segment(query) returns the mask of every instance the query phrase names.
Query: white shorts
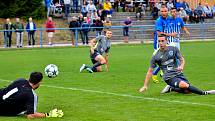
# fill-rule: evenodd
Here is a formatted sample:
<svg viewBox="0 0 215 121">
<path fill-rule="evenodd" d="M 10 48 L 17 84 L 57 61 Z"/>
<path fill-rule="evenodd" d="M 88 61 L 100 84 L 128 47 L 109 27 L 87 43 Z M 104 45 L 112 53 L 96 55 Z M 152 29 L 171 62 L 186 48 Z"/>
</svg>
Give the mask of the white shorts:
<svg viewBox="0 0 215 121">
<path fill-rule="evenodd" d="M 48 37 L 52 38 L 54 33 L 55 32 L 48 32 Z"/>
</svg>

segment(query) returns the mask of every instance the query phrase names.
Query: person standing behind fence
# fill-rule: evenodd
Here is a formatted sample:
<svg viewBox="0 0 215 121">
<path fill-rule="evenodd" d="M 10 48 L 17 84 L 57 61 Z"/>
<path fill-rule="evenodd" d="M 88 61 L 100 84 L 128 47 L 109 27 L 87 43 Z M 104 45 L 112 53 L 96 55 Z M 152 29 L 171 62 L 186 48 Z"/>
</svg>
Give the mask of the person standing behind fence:
<svg viewBox="0 0 215 121">
<path fill-rule="evenodd" d="M 23 45 L 23 36 L 24 26 L 22 22 L 21 23 L 19 18 L 16 18 L 16 23 L 14 25 L 15 30 L 16 34 L 16 44 L 17 48 L 24 46 Z"/>
<path fill-rule="evenodd" d="M 35 45 L 35 37 L 36 25 L 33 21 L 31 16 L 29 19 L 29 21 L 26 26 L 26 29 L 28 33 L 28 45 L 30 46 L 31 45 Z"/>
<path fill-rule="evenodd" d="M 77 17 L 74 16 L 74 18 L 73 16 L 69 24 L 69 27 L 71 31 L 71 39 L 73 46 L 75 44 L 74 41 L 74 39 L 77 39 L 78 41 L 78 38 L 76 38 L 76 33 L 78 37 L 78 32 L 77 28 L 81 26 L 80 25 L 78 21 L 77 22 Z"/>
<path fill-rule="evenodd" d="M 69 0 L 64 0 L 65 12 L 65 16 L 67 19 L 70 12 L 70 7 L 71 1 Z"/>
<path fill-rule="evenodd" d="M 54 28 L 55 28 L 53 20 L 52 22 L 52 17 L 49 17 L 47 22 L 46 23 L 46 29 L 48 40 L 48 44 L 51 45 L 53 44 L 52 41 L 55 30 Z"/>
<path fill-rule="evenodd" d="M 12 39 L 12 30 L 14 27 L 9 18 L 8 19 L 7 17 L 6 22 L 4 25 L 4 27 L 3 27 L 5 31 L 4 32 L 4 41 L 5 47 L 11 47 Z"/>
<path fill-rule="evenodd" d="M 103 28 L 104 34 L 105 35 L 106 35 L 106 31 L 111 30 L 110 27 L 111 29 L 112 23 L 110 20 L 111 19 L 107 17 L 105 21 L 103 22 L 104 30 Z"/>
<path fill-rule="evenodd" d="M 130 41 L 128 39 L 129 35 L 129 28 L 132 24 L 132 22 L 130 18 L 131 17 L 126 17 L 128 18 L 124 21 L 123 26 L 124 26 L 123 29 L 124 42 L 127 43 Z"/>
<path fill-rule="evenodd" d="M 90 23 L 86 22 L 88 21 L 86 16 L 85 18 L 84 16 L 84 21 L 81 26 L 82 32 L 83 32 L 83 36 L 84 40 L 82 41 L 83 45 L 86 44 L 88 45 L 88 39 L 89 41 L 88 34 L 90 30 Z"/>
</svg>

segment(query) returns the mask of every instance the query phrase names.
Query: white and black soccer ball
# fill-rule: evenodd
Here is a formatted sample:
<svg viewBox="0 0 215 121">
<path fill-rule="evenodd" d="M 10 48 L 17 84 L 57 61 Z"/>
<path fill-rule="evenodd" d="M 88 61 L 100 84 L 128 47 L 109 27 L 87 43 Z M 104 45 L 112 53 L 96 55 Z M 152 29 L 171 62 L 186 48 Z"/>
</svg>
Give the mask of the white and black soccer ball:
<svg viewBox="0 0 215 121">
<path fill-rule="evenodd" d="M 53 64 L 50 64 L 46 66 L 45 69 L 45 75 L 50 78 L 52 78 L 56 77 L 59 73 L 58 67 L 57 66 Z"/>
</svg>

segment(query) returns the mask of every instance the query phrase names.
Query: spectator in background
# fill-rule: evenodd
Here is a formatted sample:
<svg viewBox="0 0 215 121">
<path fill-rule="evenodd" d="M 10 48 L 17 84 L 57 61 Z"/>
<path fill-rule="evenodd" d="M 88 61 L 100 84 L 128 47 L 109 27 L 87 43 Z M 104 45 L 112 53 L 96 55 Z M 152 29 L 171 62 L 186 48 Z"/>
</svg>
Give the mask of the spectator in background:
<svg viewBox="0 0 215 121">
<path fill-rule="evenodd" d="M 75 38 L 76 40 L 76 34 L 78 37 L 78 30 L 76 28 L 80 27 L 80 25 L 78 21 L 77 22 L 77 17 L 73 16 L 69 24 L 69 27 L 71 31 L 71 39 L 73 46 L 75 44 L 74 41 Z M 77 37 L 77 39 L 78 39 L 78 38 Z"/>
<path fill-rule="evenodd" d="M 104 28 L 103 31 L 104 31 L 104 35 L 106 35 L 106 31 L 107 33 L 108 29 L 109 31 L 112 25 L 112 21 L 111 23 L 110 18 L 107 17 L 103 23 Z"/>
<path fill-rule="evenodd" d="M 103 29 L 103 22 L 102 22 L 100 17 L 97 17 L 95 21 L 95 27 L 99 27 L 100 28 L 95 28 L 96 32 L 96 36 L 102 35 L 101 34 L 101 33 Z"/>
<path fill-rule="evenodd" d="M 47 11 L 47 19 L 49 17 L 51 8 L 51 0 L 45 0 L 45 4 Z"/>
<path fill-rule="evenodd" d="M 106 0 L 104 4 L 103 3 L 103 8 L 106 13 L 107 18 L 108 17 L 113 17 L 111 16 L 112 14 L 112 6 L 109 0 Z"/>
<path fill-rule="evenodd" d="M 176 0 L 175 6 L 177 10 L 180 10 L 181 7 L 184 8 L 184 5 L 182 1 L 178 0 Z"/>
<path fill-rule="evenodd" d="M 70 12 L 70 7 L 71 1 L 69 0 L 64 0 L 65 12 L 65 16 L 67 19 Z"/>
<path fill-rule="evenodd" d="M 203 7 L 201 3 L 199 3 L 199 4 L 195 10 L 195 12 L 196 12 L 198 17 L 199 17 L 200 22 L 203 23 L 206 16 L 205 12 L 204 11 Z"/>
<path fill-rule="evenodd" d="M 16 24 L 15 22 L 14 27 L 16 34 L 16 44 L 17 48 L 22 47 L 23 47 L 23 36 L 24 26 L 22 22 L 21 23 L 19 18 L 16 18 Z"/>
<path fill-rule="evenodd" d="M 86 44 L 88 45 L 88 41 L 89 39 L 88 34 L 90 30 L 90 23 L 88 23 L 88 18 L 86 17 L 84 17 L 84 21 L 81 26 L 81 29 L 83 33 L 83 36 L 84 40 L 82 41 L 83 45 Z"/>
<path fill-rule="evenodd" d="M 191 10 L 191 14 L 189 15 L 189 19 L 191 23 L 199 23 L 199 18 L 196 11 L 192 8 Z"/>
<path fill-rule="evenodd" d="M 185 23 L 189 20 L 189 17 L 184 9 L 184 8 L 181 7 L 178 13 L 180 18 L 182 18 Z"/>
<path fill-rule="evenodd" d="M 84 1 L 82 6 L 81 4 L 81 12 L 84 17 L 88 16 L 87 15 L 87 6 L 85 1 Z"/>
<path fill-rule="evenodd" d="M 55 30 L 53 29 L 55 28 L 54 23 L 52 20 L 52 17 L 49 17 L 46 23 L 46 29 L 48 40 L 48 44 L 51 45 L 53 44 L 52 41 L 54 34 Z"/>
<path fill-rule="evenodd" d="M 203 9 L 205 13 L 207 18 L 213 18 L 213 16 L 211 8 L 208 4 L 209 3 L 205 3 L 205 7 L 204 5 Z"/>
<path fill-rule="evenodd" d="M 122 8 L 122 12 L 125 12 L 125 5 L 126 7 L 125 3 L 126 1 L 124 0 L 120 0 L 120 7 Z"/>
<path fill-rule="evenodd" d="M 113 9 L 117 12 L 119 12 L 119 6 L 120 0 L 114 0 L 114 2 Z"/>
<path fill-rule="evenodd" d="M 170 9 L 174 7 L 173 0 L 169 0 L 167 3 L 167 6 L 168 10 L 172 10 Z"/>
<path fill-rule="evenodd" d="M 84 16 L 80 13 L 77 21 L 78 21 L 80 28 L 81 26 L 84 21 Z M 83 34 L 83 33 L 79 28 L 79 32 L 81 39 L 82 43 L 84 41 Z"/>
<path fill-rule="evenodd" d="M 138 4 L 140 5 L 136 8 L 136 17 L 139 21 L 141 19 L 144 14 L 144 13 L 143 9 L 142 4 Z"/>
<path fill-rule="evenodd" d="M 128 39 L 129 35 L 129 28 L 132 24 L 132 22 L 130 18 L 131 17 L 127 17 L 123 24 L 124 28 L 123 26 L 123 30 L 124 42 L 127 43 L 130 41 Z"/>
<path fill-rule="evenodd" d="M 9 18 L 8 19 L 7 17 L 6 22 L 3 27 L 5 31 L 4 32 L 4 41 L 5 47 L 11 47 L 12 39 L 12 30 L 14 27 L 14 26 L 11 22 Z"/>
<path fill-rule="evenodd" d="M 183 7 L 187 14 L 190 15 L 191 13 L 191 9 L 189 8 L 189 4 L 185 1 L 187 0 L 183 0 L 182 5 L 183 3 Z"/>
<path fill-rule="evenodd" d="M 36 24 L 33 22 L 32 17 L 30 17 L 28 22 L 26 26 L 26 30 L 28 33 L 28 45 L 30 46 L 31 45 L 35 45 L 35 38 Z"/>
<path fill-rule="evenodd" d="M 154 20 L 158 18 L 158 14 L 159 10 L 155 5 L 152 5 L 152 13 L 151 13 Z"/>
<path fill-rule="evenodd" d="M 76 13 L 78 12 L 78 1 L 80 0 L 73 0 L 73 12 Z"/>
<path fill-rule="evenodd" d="M 90 0 L 90 2 L 87 6 L 87 13 L 90 14 L 90 17 L 92 13 L 93 15 L 93 12 L 97 11 L 96 7 L 94 6 L 96 5 L 94 5 L 92 0 Z"/>
<path fill-rule="evenodd" d="M 213 17 L 215 17 L 215 2 L 214 5 L 213 4 L 212 9 Z"/>
</svg>

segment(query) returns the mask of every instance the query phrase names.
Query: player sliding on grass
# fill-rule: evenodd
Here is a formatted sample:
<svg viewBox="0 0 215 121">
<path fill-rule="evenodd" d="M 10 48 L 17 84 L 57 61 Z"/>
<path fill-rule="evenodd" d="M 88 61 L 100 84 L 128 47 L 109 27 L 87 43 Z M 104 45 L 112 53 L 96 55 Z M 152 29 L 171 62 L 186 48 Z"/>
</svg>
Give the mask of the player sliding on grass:
<svg viewBox="0 0 215 121">
<path fill-rule="evenodd" d="M 35 90 L 39 87 L 41 82 L 43 78 L 43 76 L 41 72 L 32 72 L 30 75 L 30 76 L 29 80 L 28 80 L 21 78 L 16 80 L 8 86 L 6 88 L 0 89 L 0 116 L 15 116 L 24 114 L 27 115 L 27 118 L 34 118 L 53 117 L 61 117 L 64 115 L 63 114 L 62 110 L 58 110 L 56 109 L 52 110 L 48 113 L 42 113 L 36 112 L 36 110 L 38 98 L 36 94 L 33 90 Z"/>
<path fill-rule="evenodd" d="M 108 59 L 108 55 L 110 48 L 111 44 L 110 40 L 112 36 L 112 32 L 111 31 L 107 31 L 106 34 L 106 36 L 102 35 L 97 36 L 96 38 L 91 40 L 90 43 L 90 57 L 93 64 L 93 66 L 92 67 L 88 66 L 85 64 L 83 64 L 80 68 L 80 72 L 81 72 L 85 69 L 89 72 L 91 73 L 96 72 L 101 72 L 102 70 L 101 64 L 102 65 L 104 65 L 105 63 L 106 71 L 110 70 L 109 69 Z"/>
<path fill-rule="evenodd" d="M 184 68 L 185 61 L 181 53 L 177 47 L 169 46 L 167 46 L 167 38 L 165 35 L 161 35 L 158 37 L 158 41 L 160 48 L 156 53 L 156 54 L 152 56 L 150 66 L 146 75 L 143 87 L 139 89 L 139 92 L 143 92 L 147 90 L 149 81 L 152 75 L 153 69 L 154 68 L 156 67 L 156 64 L 162 69 L 163 73 L 163 77 L 164 81 L 169 85 L 162 91 L 162 93 L 166 93 L 171 91 L 175 91 L 181 93 L 188 93 L 190 92 L 201 95 L 214 94 L 215 94 L 215 90 L 205 91 L 203 91 L 197 88 L 190 84 L 182 72 Z M 181 65 L 177 66 L 177 59 L 181 60 L 180 61 L 180 64 Z"/>
</svg>

